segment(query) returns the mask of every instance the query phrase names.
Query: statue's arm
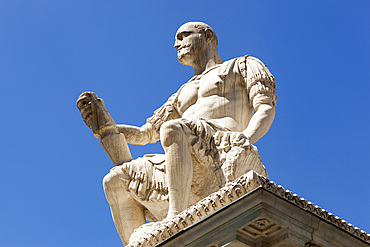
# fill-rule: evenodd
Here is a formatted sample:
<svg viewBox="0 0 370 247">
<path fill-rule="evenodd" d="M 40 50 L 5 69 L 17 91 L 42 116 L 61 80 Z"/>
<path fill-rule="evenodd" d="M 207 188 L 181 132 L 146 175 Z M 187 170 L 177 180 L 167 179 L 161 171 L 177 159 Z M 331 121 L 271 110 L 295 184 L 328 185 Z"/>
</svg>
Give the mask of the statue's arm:
<svg viewBox="0 0 370 247">
<path fill-rule="evenodd" d="M 118 166 L 125 162 L 132 160 L 132 157 L 124 135 L 120 133 L 118 128 L 115 122 L 105 107 L 104 101 L 100 98 L 93 92 L 83 92 L 79 97 L 76 103 L 79 110 L 84 121 L 91 130 L 96 138 L 101 139 L 101 144 L 104 149 L 112 161 L 114 165 Z"/>
<path fill-rule="evenodd" d="M 243 131 L 243 133 L 248 139 L 251 145 L 255 143 L 262 137 L 267 133 L 271 126 L 275 116 L 275 109 L 276 107 L 272 104 L 266 103 L 260 104 L 257 110 L 251 119 L 249 123 L 247 128 Z"/>
<path fill-rule="evenodd" d="M 159 141 L 159 134 L 161 125 L 165 122 L 169 120 L 179 118 L 180 116 L 177 111 L 174 103 L 176 99 L 177 94 L 173 94 L 167 101 L 167 102 L 154 112 L 153 116 L 147 119 L 147 123 L 140 127 L 121 124 L 117 126 L 120 133 L 124 134 L 128 143 L 135 145 L 145 145 L 149 143 L 154 143 Z"/>
<path fill-rule="evenodd" d="M 156 133 L 153 127 L 150 123 L 147 123 L 140 127 L 122 124 L 117 124 L 118 131 L 124 135 L 126 139 L 129 144 L 138 145 L 145 145 L 149 143 L 154 143 L 159 140 L 159 136 Z"/>
<path fill-rule="evenodd" d="M 255 113 L 250 120 L 246 129 L 242 132 L 230 134 L 230 142 L 238 144 L 243 143 L 243 145 L 256 143 L 257 141 L 267 133 L 271 126 L 275 116 L 276 102 L 276 87 L 274 78 L 266 66 L 259 60 L 250 56 L 246 56 L 239 59 L 237 63 L 240 75 L 241 75 L 246 87 L 248 94 L 250 106 L 254 108 Z M 224 139 L 223 134 L 219 134 L 216 138 L 218 141 Z"/>
</svg>

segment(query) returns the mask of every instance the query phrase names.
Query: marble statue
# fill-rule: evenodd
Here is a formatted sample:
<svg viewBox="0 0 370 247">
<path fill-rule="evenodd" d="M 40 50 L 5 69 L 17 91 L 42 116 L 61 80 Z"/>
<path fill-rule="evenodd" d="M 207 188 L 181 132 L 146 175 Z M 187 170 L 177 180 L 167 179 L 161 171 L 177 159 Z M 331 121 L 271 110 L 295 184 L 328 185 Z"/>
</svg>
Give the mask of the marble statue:
<svg viewBox="0 0 370 247">
<path fill-rule="evenodd" d="M 181 26 L 176 33 L 174 47 L 177 51 L 179 63 L 194 67 L 194 76 L 174 94 L 140 127 L 120 124 L 116 124 L 106 109 L 103 101 L 95 93 L 89 92 L 82 93 L 77 101 L 77 105 L 85 122 L 92 130 L 95 137 L 101 139 L 101 144 L 111 159 L 115 166 L 104 178 L 103 183 L 105 193 L 111 209 L 113 220 L 123 243 L 128 244 L 131 234 L 148 220 L 152 222 L 172 218 L 200 200 L 217 191 L 228 183 L 251 171 L 267 178 L 268 176 L 257 149 L 253 144 L 268 132 L 275 116 L 276 100 L 276 88 L 274 78 L 265 65 L 258 59 L 248 55 L 225 61 L 218 54 L 216 34 L 211 27 L 201 22 L 189 22 Z M 137 145 L 142 145 L 161 141 L 165 154 L 146 155 L 140 158 L 132 159 L 127 143 Z"/>
</svg>

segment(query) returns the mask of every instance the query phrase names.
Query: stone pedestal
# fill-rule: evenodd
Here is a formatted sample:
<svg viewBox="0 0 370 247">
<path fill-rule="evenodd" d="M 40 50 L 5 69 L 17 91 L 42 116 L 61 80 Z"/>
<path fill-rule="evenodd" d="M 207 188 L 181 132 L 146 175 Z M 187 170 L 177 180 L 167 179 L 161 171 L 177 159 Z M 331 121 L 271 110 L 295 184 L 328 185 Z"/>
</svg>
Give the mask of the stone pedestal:
<svg viewBox="0 0 370 247">
<path fill-rule="evenodd" d="M 370 235 L 365 232 L 302 198 L 267 179 L 251 171 L 187 209 L 175 217 L 161 222 L 146 224 L 138 229 L 130 241 L 130 247 L 143 246 L 178 247 L 182 246 L 201 247 L 366 247 L 370 247 Z"/>
<path fill-rule="evenodd" d="M 328 220 L 265 188 L 259 187 L 250 193 L 233 202 L 202 220 L 181 231 L 158 245 L 162 247 L 178 246 L 221 247 L 310 247 L 318 246 L 323 247 L 337 247 L 341 246 L 355 247 L 370 246 L 368 235 L 365 233 L 367 241 L 332 223 Z"/>
</svg>

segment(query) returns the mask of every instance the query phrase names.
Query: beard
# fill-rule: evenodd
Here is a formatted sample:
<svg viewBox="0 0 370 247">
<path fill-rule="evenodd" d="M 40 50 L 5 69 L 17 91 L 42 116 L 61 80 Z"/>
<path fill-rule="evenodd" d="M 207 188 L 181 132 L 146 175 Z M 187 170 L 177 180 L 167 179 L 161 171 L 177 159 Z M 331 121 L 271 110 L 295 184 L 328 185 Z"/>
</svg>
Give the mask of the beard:
<svg viewBox="0 0 370 247">
<path fill-rule="evenodd" d="M 185 65 L 188 65 L 187 61 L 190 59 L 191 61 L 192 53 L 190 45 L 191 47 L 190 43 L 189 45 L 184 46 L 178 50 L 177 55 L 179 62 Z"/>
<path fill-rule="evenodd" d="M 192 66 L 199 60 L 201 56 L 204 56 L 205 48 L 202 43 L 198 43 L 194 44 L 188 44 L 184 45 L 178 49 L 177 54 L 178 59 L 181 64 L 185 65 Z"/>
<path fill-rule="evenodd" d="M 206 43 L 204 38 L 200 37 L 191 39 L 186 43 L 181 44 L 177 51 L 177 56 L 180 63 L 184 65 L 192 66 L 198 63 L 202 56 L 204 56 L 206 51 Z"/>
</svg>

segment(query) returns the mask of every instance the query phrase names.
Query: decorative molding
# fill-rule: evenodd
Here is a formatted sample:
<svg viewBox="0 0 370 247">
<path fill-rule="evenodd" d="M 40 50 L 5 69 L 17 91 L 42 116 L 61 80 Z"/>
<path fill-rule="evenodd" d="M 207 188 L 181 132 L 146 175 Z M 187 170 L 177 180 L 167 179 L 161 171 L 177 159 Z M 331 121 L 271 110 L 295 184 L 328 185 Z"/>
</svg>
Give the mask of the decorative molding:
<svg viewBox="0 0 370 247">
<path fill-rule="evenodd" d="M 370 234 L 368 234 L 364 231 L 343 220 L 329 212 L 310 202 L 303 198 L 300 198 L 297 194 L 293 194 L 290 190 L 286 190 L 281 186 L 271 181 L 267 180 L 263 183 L 262 187 L 290 201 L 306 210 L 311 212 L 329 222 L 348 232 L 357 237 L 369 243 L 370 243 Z"/>
<path fill-rule="evenodd" d="M 321 246 L 316 244 L 311 241 L 307 243 L 306 243 L 304 247 L 321 247 Z"/>
<path fill-rule="evenodd" d="M 272 220 L 265 217 L 266 216 L 261 216 L 243 227 L 242 229 L 239 229 L 239 233 L 240 232 L 244 235 L 248 236 L 248 238 L 252 239 L 256 239 L 261 237 L 262 235 L 263 237 L 275 235 L 284 230 L 283 226 L 277 223 L 272 221 Z"/>
<path fill-rule="evenodd" d="M 261 230 L 264 230 L 271 225 L 271 224 L 270 220 L 269 220 L 265 218 L 261 218 L 263 219 L 259 219 L 254 222 L 253 223 L 254 226 Z"/>
<path fill-rule="evenodd" d="M 135 230 L 131 236 L 129 245 L 126 247 L 151 247 L 163 241 L 180 231 L 204 218 L 246 194 L 259 187 L 261 187 L 281 197 L 286 199 L 300 207 L 315 214 L 325 220 L 335 225 L 357 237 L 369 243 L 370 243 L 370 235 L 349 223 L 337 217 L 325 210 L 302 198 L 288 190 L 286 190 L 281 186 L 254 172 L 250 171 L 236 180 L 227 184 L 218 191 L 208 196 L 171 219 L 165 219 L 162 221 L 149 223 L 142 226 Z M 253 225 L 261 230 L 267 229 L 272 224 L 269 220 L 264 218 L 260 218 L 252 223 Z M 317 246 L 307 242 L 308 246 Z"/>
</svg>

